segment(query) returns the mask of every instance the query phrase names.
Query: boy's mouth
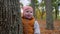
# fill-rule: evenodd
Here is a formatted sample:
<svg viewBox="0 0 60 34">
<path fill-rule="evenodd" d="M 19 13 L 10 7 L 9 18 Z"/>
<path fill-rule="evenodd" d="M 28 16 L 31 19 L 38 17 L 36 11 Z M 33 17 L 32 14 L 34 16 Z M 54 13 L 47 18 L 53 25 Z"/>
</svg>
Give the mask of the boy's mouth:
<svg viewBox="0 0 60 34">
<path fill-rule="evenodd" d="M 30 15 L 26 15 L 29 17 L 30 17 Z"/>
</svg>

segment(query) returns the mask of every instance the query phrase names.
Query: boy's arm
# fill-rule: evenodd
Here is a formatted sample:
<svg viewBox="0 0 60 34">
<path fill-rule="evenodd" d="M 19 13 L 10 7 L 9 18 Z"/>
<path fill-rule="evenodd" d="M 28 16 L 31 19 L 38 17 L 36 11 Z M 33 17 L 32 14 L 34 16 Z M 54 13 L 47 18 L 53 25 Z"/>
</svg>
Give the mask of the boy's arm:
<svg viewBox="0 0 60 34">
<path fill-rule="evenodd" d="M 40 29 L 39 25 L 37 21 L 35 21 L 34 26 L 34 34 L 40 34 Z"/>
</svg>

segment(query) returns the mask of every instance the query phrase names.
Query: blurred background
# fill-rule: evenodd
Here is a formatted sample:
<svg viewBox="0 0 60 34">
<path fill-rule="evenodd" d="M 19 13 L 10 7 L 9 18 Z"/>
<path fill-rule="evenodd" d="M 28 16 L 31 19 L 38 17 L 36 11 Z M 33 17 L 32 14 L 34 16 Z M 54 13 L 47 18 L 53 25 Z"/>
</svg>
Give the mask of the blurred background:
<svg viewBox="0 0 60 34">
<path fill-rule="evenodd" d="M 21 10 L 21 14 L 23 17 L 22 13 L 23 13 L 22 7 L 28 5 L 33 7 L 34 11 L 34 16 L 35 18 L 38 22 L 40 26 L 41 34 L 60 34 L 60 0 L 33 0 L 35 1 L 31 0 L 20 0 L 20 4 L 22 4 L 20 6 Z"/>
</svg>

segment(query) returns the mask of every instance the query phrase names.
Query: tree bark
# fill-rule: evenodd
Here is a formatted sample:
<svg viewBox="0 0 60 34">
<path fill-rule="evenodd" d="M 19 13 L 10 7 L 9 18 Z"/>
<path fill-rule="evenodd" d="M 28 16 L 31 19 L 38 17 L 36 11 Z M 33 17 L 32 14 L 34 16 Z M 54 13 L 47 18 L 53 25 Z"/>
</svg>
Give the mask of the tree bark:
<svg viewBox="0 0 60 34">
<path fill-rule="evenodd" d="M 19 0 L 0 0 L 0 34 L 22 34 L 22 30 L 19 29 L 22 29 L 22 25 L 20 24 L 22 24 L 20 20 L 21 19 L 20 16 L 22 15 L 19 15 L 20 9 L 20 7 Z"/>
<path fill-rule="evenodd" d="M 47 26 L 46 24 L 47 27 L 45 28 L 49 29 L 53 29 L 53 17 L 52 6 L 52 2 L 51 1 L 53 0 L 45 0 L 46 8 L 46 22 Z"/>
</svg>

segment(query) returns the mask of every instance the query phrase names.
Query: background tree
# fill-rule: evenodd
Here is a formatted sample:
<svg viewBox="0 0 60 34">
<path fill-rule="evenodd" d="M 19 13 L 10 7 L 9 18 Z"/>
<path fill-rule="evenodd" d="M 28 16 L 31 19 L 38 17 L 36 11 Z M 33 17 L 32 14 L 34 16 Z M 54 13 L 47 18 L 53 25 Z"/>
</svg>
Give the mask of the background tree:
<svg viewBox="0 0 60 34">
<path fill-rule="evenodd" d="M 35 0 L 31 0 L 31 5 L 33 8 L 33 12 L 34 10 L 33 14 L 35 18 Z"/>
<path fill-rule="evenodd" d="M 58 8 L 58 4 L 59 0 L 52 0 L 52 5 L 54 10 L 55 8 L 55 19 L 57 19 L 58 11 L 59 13 Z"/>
<path fill-rule="evenodd" d="M 39 12 L 40 11 L 39 7 L 40 3 L 39 4 L 38 0 L 31 0 L 31 3 L 29 5 L 33 7 L 34 11 L 35 18 L 37 19 L 37 10 L 36 10 L 37 8 Z"/>
<path fill-rule="evenodd" d="M 46 21 L 47 29 L 53 29 L 53 16 L 52 13 L 53 15 L 52 10 L 52 0 L 44 0 L 46 5 Z"/>
<path fill-rule="evenodd" d="M 45 8 L 45 4 L 44 0 L 42 0 L 41 4 L 40 2 L 40 7 L 42 7 L 41 10 L 42 10 L 41 19 L 43 19 L 43 16 L 45 12 L 44 10 Z"/>
</svg>

